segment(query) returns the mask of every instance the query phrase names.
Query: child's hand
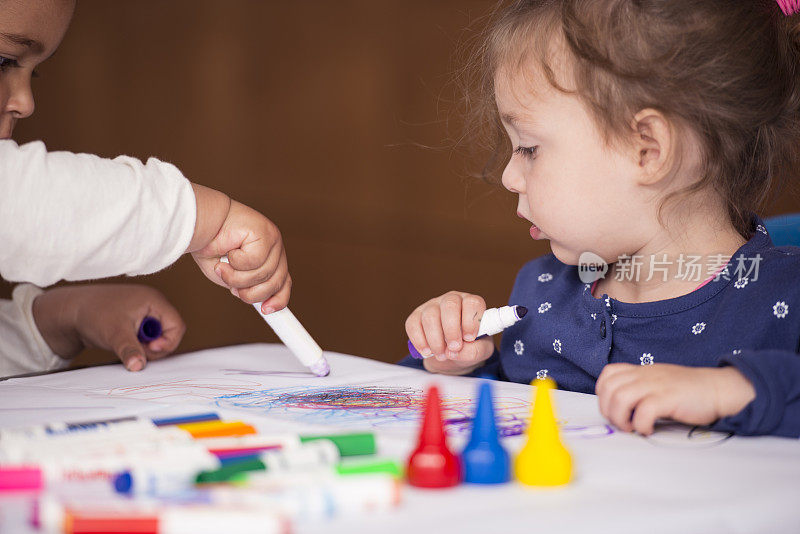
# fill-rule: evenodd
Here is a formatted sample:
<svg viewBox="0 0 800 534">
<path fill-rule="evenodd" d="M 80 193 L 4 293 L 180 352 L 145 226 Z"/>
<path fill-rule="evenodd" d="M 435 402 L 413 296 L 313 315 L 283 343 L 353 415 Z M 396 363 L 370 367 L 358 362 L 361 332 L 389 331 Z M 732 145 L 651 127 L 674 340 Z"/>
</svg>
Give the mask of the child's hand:
<svg viewBox="0 0 800 534">
<path fill-rule="evenodd" d="M 420 305 L 407 319 L 405 324 L 408 337 L 414 346 L 423 356 L 434 355 L 424 360 L 423 364 L 428 371 L 448 374 L 467 374 L 476 368 L 494 352 L 494 344 L 491 336 L 476 340 L 481 318 L 486 308 L 484 299 L 479 296 L 461 292 L 452 291 Z"/>
<path fill-rule="evenodd" d="M 88 346 L 114 352 L 129 371 L 137 371 L 143 369 L 147 361 L 164 357 L 176 349 L 184 334 L 186 327 L 178 312 L 158 290 L 147 286 L 131 285 L 102 284 L 98 285 L 68 286 L 46 291 L 34 300 L 33 311 L 36 325 L 53 352 L 66 359 L 71 358 Z M 148 316 L 158 319 L 162 326 L 162 336 L 143 346 L 138 340 L 137 333 L 142 320 Z"/>
<path fill-rule="evenodd" d="M 274 224 L 260 213 L 213 190 L 194 184 L 198 214 L 194 238 L 188 249 L 204 274 L 215 283 L 229 288 L 233 294 L 248 303 L 264 301 L 261 309 L 263 313 L 271 313 L 287 306 L 291 289 L 291 279 L 289 275 L 286 256 L 280 232 Z M 220 258 L 227 255 L 230 264 L 221 263 Z"/>
<path fill-rule="evenodd" d="M 648 436 L 653 432 L 655 421 L 659 418 L 666 418 L 692 425 L 703 425 L 710 424 L 723 417 L 736 414 L 755 398 L 755 388 L 735 367 L 707 368 L 691 367 L 668 364 L 638 365 L 619 363 L 606 365 L 598 379 L 595 387 L 601 413 L 622 431 L 635 431 Z"/>
</svg>

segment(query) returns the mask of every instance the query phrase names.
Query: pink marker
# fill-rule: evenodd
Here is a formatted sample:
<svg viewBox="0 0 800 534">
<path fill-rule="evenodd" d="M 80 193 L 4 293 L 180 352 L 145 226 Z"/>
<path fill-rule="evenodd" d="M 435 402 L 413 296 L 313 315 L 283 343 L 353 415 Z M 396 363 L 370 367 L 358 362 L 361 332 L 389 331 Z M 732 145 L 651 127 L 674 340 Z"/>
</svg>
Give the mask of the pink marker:
<svg viewBox="0 0 800 534">
<path fill-rule="evenodd" d="M 18 466 L 16 467 L 0 467 L 0 492 L 11 491 L 33 490 L 38 491 L 44 487 L 44 477 L 42 472 L 38 467 L 32 466 Z"/>
</svg>

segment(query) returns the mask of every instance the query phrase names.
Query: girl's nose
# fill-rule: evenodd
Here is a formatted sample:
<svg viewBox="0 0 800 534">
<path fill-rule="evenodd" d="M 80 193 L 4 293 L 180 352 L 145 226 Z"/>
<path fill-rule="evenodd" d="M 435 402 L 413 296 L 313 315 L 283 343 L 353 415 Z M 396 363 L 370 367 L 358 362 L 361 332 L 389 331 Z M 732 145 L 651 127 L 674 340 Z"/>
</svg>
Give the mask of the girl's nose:
<svg viewBox="0 0 800 534">
<path fill-rule="evenodd" d="M 35 108 L 35 104 L 29 77 L 25 77 L 13 83 L 11 93 L 6 103 L 5 112 L 13 114 L 16 119 L 26 118 L 33 114 Z"/>
<path fill-rule="evenodd" d="M 502 183 L 504 187 L 513 193 L 522 194 L 524 191 L 525 180 L 521 173 L 515 168 L 514 159 L 513 157 L 507 164 L 502 173 Z"/>
</svg>

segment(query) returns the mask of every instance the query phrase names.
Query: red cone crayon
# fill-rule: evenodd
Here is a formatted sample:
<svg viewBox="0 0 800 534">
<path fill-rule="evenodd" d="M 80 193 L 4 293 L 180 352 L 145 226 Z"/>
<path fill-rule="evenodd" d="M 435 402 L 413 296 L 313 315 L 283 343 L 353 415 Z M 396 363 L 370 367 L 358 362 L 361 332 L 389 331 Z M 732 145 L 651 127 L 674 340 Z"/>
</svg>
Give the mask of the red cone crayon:
<svg viewBox="0 0 800 534">
<path fill-rule="evenodd" d="M 408 482 L 414 486 L 428 488 L 440 488 L 456 486 L 461 480 L 461 467 L 459 459 L 448 447 L 446 441 L 446 436 L 442 422 L 441 409 L 438 388 L 432 385 L 428 391 L 423 419 L 417 447 L 408 459 L 407 472 Z"/>
</svg>

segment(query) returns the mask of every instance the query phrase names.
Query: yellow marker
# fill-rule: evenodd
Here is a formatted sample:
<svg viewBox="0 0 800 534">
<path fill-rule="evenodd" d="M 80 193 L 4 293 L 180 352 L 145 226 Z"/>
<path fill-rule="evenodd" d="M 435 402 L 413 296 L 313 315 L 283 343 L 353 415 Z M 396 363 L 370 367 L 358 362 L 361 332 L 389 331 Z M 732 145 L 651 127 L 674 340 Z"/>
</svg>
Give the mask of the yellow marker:
<svg viewBox="0 0 800 534">
<path fill-rule="evenodd" d="M 561 442 L 552 403 L 550 390 L 555 388 L 555 384 L 551 378 L 537 379 L 531 384 L 536 386 L 535 399 L 530 423 L 527 434 L 528 438 L 527 442 L 516 458 L 514 464 L 515 477 L 523 484 L 534 486 L 557 486 L 564 485 L 570 482 L 572 471 L 572 462 L 570 454 Z"/>
</svg>

